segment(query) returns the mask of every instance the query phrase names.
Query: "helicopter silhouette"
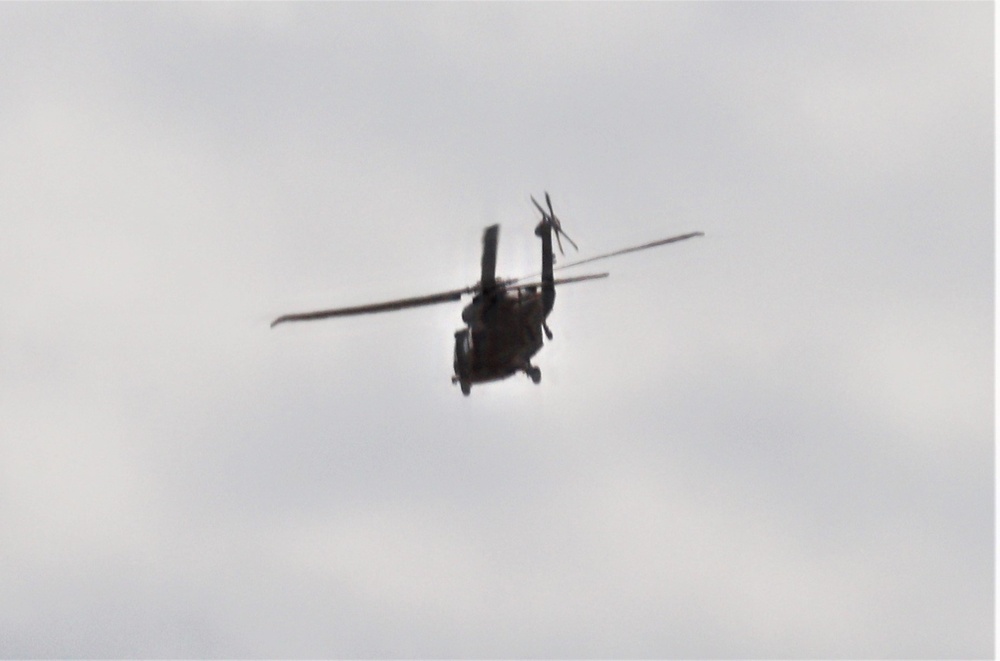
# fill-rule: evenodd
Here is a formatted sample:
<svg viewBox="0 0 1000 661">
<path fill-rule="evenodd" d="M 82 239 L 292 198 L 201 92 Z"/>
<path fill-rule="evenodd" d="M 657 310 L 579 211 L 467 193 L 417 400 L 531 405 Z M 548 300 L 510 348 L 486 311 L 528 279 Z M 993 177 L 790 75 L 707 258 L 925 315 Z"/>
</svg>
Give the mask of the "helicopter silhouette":
<svg viewBox="0 0 1000 661">
<path fill-rule="evenodd" d="M 554 234 L 560 253 L 564 255 L 561 237 L 578 250 L 576 243 L 563 231 L 561 221 L 554 215 L 550 195 L 545 192 L 545 208 L 532 195 L 531 200 L 543 217 L 534 231 L 542 242 L 541 273 L 523 278 L 503 279 L 495 277 L 499 225 L 491 225 L 484 230 L 480 281 L 472 286 L 428 295 L 358 306 L 283 315 L 272 321 L 271 328 L 281 323 L 377 313 L 458 301 L 464 296 L 473 295 L 472 301 L 462 310 L 461 319 L 467 325 L 455 332 L 453 384 L 458 383 L 463 394 L 469 396 L 473 385 L 504 379 L 522 371 L 537 385 L 541 379 L 541 371 L 530 360 L 544 346 L 543 336 L 552 341 L 553 336 L 546 319 L 553 309 L 557 285 L 607 278 L 608 272 L 564 278 L 554 278 L 554 271 L 701 236 L 703 232 L 693 232 L 662 239 L 573 262 L 556 267 L 552 240 Z M 540 281 L 522 282 L 540 276 Z"/>
</svg>

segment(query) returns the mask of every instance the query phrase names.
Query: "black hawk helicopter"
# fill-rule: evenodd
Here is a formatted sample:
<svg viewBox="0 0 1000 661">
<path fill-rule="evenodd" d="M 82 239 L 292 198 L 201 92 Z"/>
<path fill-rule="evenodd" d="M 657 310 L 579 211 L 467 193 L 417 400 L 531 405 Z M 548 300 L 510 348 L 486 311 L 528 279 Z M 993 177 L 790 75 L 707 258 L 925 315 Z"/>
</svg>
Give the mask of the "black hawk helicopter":
<svg viewBox="0 0 1000 661">
<path fill-rule="evenodd" d="M 556 267 L 552 243 L 553 233 L 561 254 L 565 255 L 560 236 L 578 250 L 576 243 L 562 230 L 561 221 L 554 215 L 550 195 L 545 192 L 546 210 L 532 195 L 531 200 L 543 217 L 534 231 L 542 242 L 540 281 L 521 283 L 528 278 L 498 279 L 495 274 L 499 225 L 488 226 L 484 231 L 480 282 L 469 287 L 423 296 L 359 306 L 284 315 L 273 320 L 271 328 L 283 322 L 313 320 L 392 311 L 460 300 L 465 295 L 473 295 L 472 301 L 462 310 L 462 320 L 467 326 L 455 332 L 454 369 L 453 384 L 458 382 L 464 395 L 469 395 L 473 384 L 497 381 L 523 371 L 536 385 L 541 379 L 540 369 L 530 363 L 531 359 L 543 346 L 542 333 L 549 341 L 554 337 L 545 320 L 554 306 L 556 285 L 608 277 L 608 272 L 565 278 L 554 278 L 553 271 L 704 235 L 696 232 L 675 236 L 573 262 Z"/>
</svg>

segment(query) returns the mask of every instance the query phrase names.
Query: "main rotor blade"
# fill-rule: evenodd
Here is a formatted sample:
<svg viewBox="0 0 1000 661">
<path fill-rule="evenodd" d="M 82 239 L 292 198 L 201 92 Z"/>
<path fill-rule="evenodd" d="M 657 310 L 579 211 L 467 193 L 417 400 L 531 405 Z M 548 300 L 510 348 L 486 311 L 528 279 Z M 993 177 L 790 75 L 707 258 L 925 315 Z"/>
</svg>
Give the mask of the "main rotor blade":
<svg viewBox="0 0 1000 661">
<path fill-rule="evenodd" d="M 627 248 L 585 259 L 561 265 L 554 268 L 556 270 L 573 267 L 603 259 L 638 251 L 680 241 L 699 236 L 704 236 L 704 233 L 699 231 L 667 238 L 632 247 Z"/>
<path fill-rule="evenodd" d="M 493 225 L 486 228 L 483 237 L 483 250 L 481 264 L 481 278 L 480 283 L 483 290 L 487 291 L 496 286 L 496 281 L 495 274 L 496 266 L 499 225 Z"/>
<path fill-rule="evenodd" d="M 593 274 L 564 278 L 554 279 L 552 284 L 556 285 L 567 284 L 584 281 L 607 278 L 610 274 L 606 272 L 605 273 Z M 544 283 L 539 281 L 525 284 L 509 286 L 508 289 L 524 289 L 544 286 Z"/>
<path fill-rule="evenodd" d="M 463 295 L 475 291 L 476 287 L 467 287 L 467 288 L 418 297 L 397 300 L 374 304 L 284 315 L 274 320 L 271 324 L 272 328 L 280 323 L 291 321 L 302 321 L 393 311 L 407 308 L 424 306 L 460 300 Z"/>
</svg>

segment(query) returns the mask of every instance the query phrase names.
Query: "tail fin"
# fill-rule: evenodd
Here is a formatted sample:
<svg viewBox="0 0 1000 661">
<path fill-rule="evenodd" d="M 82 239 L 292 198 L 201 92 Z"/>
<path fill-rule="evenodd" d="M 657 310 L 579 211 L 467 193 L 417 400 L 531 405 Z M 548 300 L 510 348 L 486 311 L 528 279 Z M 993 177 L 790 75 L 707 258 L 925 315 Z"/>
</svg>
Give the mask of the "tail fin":
<svg viewBox="0 0 1000 661">
<path fill-rule="evenodd" d="M 555 289 L 553 273 L 554 254 L 552 248 L 552 221 L 546 216 L 536 228 L 535 232 L 542 240 L 542 269 L 541 273 L 542 291 L 542 297 L 544 314 L 546 318 L 554 306 L 555 294 Z"/>
</svg>

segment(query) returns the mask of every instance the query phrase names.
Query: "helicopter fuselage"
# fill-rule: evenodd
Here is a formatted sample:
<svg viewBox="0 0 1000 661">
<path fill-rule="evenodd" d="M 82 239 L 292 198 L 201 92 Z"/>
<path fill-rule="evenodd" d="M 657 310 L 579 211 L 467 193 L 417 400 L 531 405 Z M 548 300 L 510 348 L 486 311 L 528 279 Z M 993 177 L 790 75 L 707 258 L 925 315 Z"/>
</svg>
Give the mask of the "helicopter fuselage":
<svg viewBox="0 0 1000 661">
<path fill-rule="evenodd" d="M 551 215 L 543 215 L 543 219 L 536 228 L 535 233 L 541 240 L 541 288 L 531 287 L 512 290 L 499 285 L 495 278 L 497 226 L 492 226 L 485 232 L 483 265 L 481 282 L 483 289 L 463 311 L 462 317 L 467 326 L 455 333 L 454 374 L 451 382 L 460 384 L 463 395 L 470 395 L 472 384 L 504 379 L 518 372 L 524 372 L 536 385 L 541 379 L 541 371 L 529 361 L 543 346 L 542 333 L 551 336 L 544 322 L 554 306 L 555 294 L 553 272 L 552 233 L 556 223 Z"/>
<path fill-rule="evenodd" d="M 455 332 L 454 374 L 453 381 L 460 384 L 464 393 L 468 394 L 472 384 L 500 380 L 523 371 L 536 383 L 540 380 L 540 369 L 531 365 L 530 360 L 543 347 L 543 326 L 547 312 L 543 296 L 534 290 L 502 290 L 492 294 L 480 294 L 463 311 L 462 318 L 469 325 Z"/>
</svg>

